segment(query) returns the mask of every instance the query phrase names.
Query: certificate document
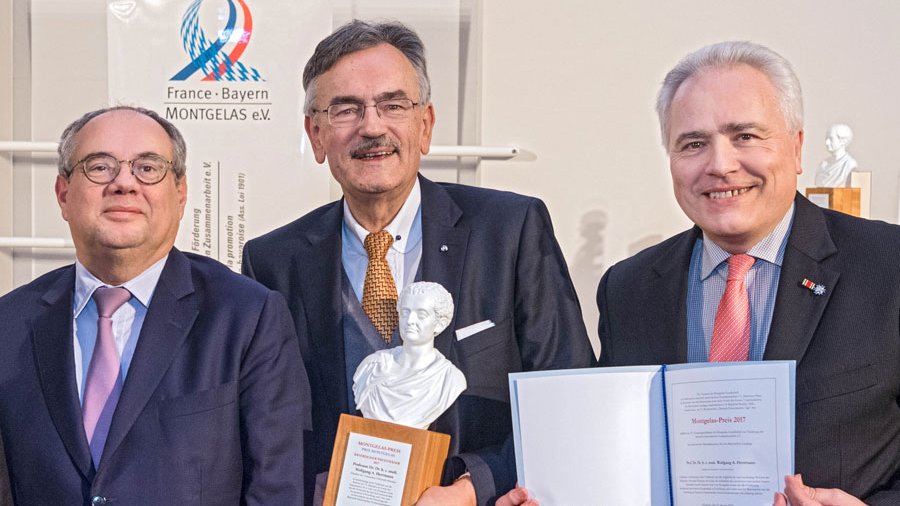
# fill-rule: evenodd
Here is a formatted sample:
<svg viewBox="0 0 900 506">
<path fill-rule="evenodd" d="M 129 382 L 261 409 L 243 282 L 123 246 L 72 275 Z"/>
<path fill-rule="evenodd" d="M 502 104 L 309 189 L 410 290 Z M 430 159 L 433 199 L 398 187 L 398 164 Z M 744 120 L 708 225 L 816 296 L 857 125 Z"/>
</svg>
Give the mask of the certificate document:
<svg viewBox="0 0 900 506">
<path fill-rule="evenodd" d="M 716 504 L 740 506 L 770 505 L 775 491 L 782 490 L 784 476 L 793 473 L 793 423 L 794 401 L 791 375 L 787 367 L 779 367 L 778 362 L 746 362 L 726 366 L 694 367 L 670 366 L 666 371 L 666 386 L 671 477 L 675 504 Z"/>
<path fill-rule="evenodd" d="M 650 505 L 770 506 L 774 492 L 782 489 L 783 477 L 793 472 L 794 361 L 766 361 L 737 363 L 704 363 L 667 366 L 638 366 L 518 373 L 510 375 L 510 383 L 518 480 L 545 505 Z"/>
</svg>

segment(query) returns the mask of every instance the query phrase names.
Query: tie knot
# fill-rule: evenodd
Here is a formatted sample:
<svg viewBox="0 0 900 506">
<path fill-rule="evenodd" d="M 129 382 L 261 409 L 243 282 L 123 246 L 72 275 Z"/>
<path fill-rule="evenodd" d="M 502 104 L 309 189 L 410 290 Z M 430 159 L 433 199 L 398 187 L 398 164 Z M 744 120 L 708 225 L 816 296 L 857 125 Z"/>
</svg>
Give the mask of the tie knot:
<svg viewBox="0 0 900 506">
<path fill-rule="evenodd" d="M 755 257 L 745 254 L 737 254 L 728 258 L 728 272 L 727 279 L 730 280 L 738 279 L 742 280 L 746 274 L 755 262 Z"/>
<path fill-rule="evenodd" d="M 368 256 L 371 259 L 383 260 L 386 256 L 388 250 L 393 242 L 393 237 L 387 230 L 383 230 L 376 233 L 370 233 L 365 239 L 364 246 Z"/>
<path fill-rule="evenodd" d="M 99 316 L 107 318 L 110 318 L 115 311 L 131 298 L 131 294 L 127 289 L 120 287 L 99 287 L 94 292 L 92 297 L 96 303 Z"/>
</svg>

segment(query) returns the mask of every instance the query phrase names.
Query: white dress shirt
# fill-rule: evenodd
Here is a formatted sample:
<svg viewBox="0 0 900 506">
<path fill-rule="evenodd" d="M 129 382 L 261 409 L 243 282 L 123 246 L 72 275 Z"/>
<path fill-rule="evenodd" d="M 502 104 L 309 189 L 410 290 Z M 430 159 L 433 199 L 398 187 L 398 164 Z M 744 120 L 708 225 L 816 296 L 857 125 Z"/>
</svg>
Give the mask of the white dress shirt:
<svg viewBox="0 0 900 506">
<path fill-rule="evenodd" d="M 386 256 L 399 294 L 403 288 L 414 281 L 422 255 L 421 194 L 418 178 L 413 188 L 397 215 L 385 228 L 395 239 Z M 342 229 L 342 264 L 357 298 L 361 303 L 368 258 L 363 242 L 369 233 L 353 216 L 345 199 Z"/>
</svg>

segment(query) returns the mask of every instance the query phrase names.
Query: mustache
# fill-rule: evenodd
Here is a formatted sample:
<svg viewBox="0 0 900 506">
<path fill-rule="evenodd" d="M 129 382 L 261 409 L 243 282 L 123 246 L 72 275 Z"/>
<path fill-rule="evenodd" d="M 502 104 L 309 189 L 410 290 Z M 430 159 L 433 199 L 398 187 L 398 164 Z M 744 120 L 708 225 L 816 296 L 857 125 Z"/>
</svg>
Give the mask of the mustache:
<svg viewBox="0 0 900 506">
<path fill-rule="evenodd" d="M 385 135 L 372 138 L 366 138 L 361 141 L 350 150 L 351 157 L 358 157 L 363 155 L 368 151 L 378 148 L 390 148 L 391 151 L 398 151 L 400 148 L 399 143 L 389 138 Z"/>
</svg>

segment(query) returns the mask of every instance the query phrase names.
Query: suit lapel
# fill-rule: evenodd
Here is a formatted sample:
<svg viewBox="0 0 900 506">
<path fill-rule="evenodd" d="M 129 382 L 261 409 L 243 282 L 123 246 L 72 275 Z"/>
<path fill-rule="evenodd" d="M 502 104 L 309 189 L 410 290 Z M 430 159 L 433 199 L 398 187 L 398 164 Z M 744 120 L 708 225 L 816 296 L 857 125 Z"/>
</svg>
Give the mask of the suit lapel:
<svg viewBox="0 0 900 506">
<path fill-rule="evenodd" d="M 86 479 L 91 479 L 93 473 L 91 456 L 83 424 L 75 377 L 73 346 L 73 310 L 74 266 L 64 271 L 43 297 L 41 301 L 47 305 L 45 311 L 36 317 L 32 326 L 34 348 L 37 367 L 44 398 L 52 420 L 62 441 L 75 465 Z"/>
<path fill-rule="evenodd" d="M 470 229 L 456 225 L 463 213 L 445 189 L 419 175 L 422 195 L 422 231 L 423 235 L 422 254 L 422 266 L 423 280 L 439 283 L 447 289 L 454 301 L 460 301 L 460 288 Z M 443 354 L 449 358 L 455 325 L 452 324 L 435 339 L 435 346 Z"/>
<path fill-rule="evenodd" d="M 662 253 L 652 267 L 652 275 L 656 278 L 649 288 L 647 295 L 648 308 L 659 308 L 660 319 L 648 319 L 647 337 L 655 356 L 663 363 L 687 363 L 687 301 L 689 268 L 694 244 L 700 232 L 698 228 L 694 228 L 681 234 L 673 244 Z"/>
<path fill-rule="evenodd" d="M 343 216 L 343 200 L 340 200 L 324 213 L 315 225 L 306 232 L 306 240 L 297 251 L 293 265 L 294 272 L 309 326 L 310 346 L 321 381 L 317 383 L 324 388 L 328 406 L 340 406 L 343 412 L 350 412 L 346 380 L 343 329 L 343 309 L 341 299 L 342 275 L 341 251 L 342 247 L 341 236 Z"/>
<path fill-rule="evenodd" d="M 106 462 L 119 446 L 149 401 L 189 333 L 197 316 L 200 296 L 194 292 L 190 262 L 181 252 L 174 249 L 170 253 L 155 290 L 143 324 L 130 368 L 112 422 L 101 462 Z"/>
<path fill-rule="evenodd" d="M 765 360 L 801 360 L 807 348 L 840 277 L 840 273 L 826 266 L 825 260 L 837 252 L 826 225 L 824 215 L 817 207 L 798 195 L 796 199 L 795 214 L 785 253 L 779 281 L 775 308 L 764 354 Z M 808 279 L 825 287 L 825 293 L 818 296 L 800 284 L 803 279 Z"/>
</svg>

